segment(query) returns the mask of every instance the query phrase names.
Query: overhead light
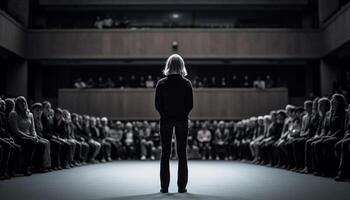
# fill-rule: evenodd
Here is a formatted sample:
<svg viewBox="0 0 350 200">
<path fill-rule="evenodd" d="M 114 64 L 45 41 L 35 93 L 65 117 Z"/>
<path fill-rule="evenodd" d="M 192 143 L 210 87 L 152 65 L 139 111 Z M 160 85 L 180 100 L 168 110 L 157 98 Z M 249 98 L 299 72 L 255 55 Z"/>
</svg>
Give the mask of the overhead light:
<svg viewBox="0 0 350 200">
<path fill-rule="evenodd" d="M 172 16 L 172 18 L 177 19 L 181 16 L 177 13 L 173 13 Z"/>
</svg>

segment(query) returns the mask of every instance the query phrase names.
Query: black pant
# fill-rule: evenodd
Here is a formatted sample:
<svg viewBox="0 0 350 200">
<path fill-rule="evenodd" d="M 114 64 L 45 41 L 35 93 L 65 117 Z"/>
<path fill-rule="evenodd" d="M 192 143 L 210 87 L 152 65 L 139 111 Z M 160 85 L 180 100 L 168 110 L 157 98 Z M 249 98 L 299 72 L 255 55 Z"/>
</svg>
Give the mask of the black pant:
<svg viewBox="0 0 350 200">
<path fill-rule="evenodd" d="M 23 137 L 24 138 L 18 138 L 16 139 L 16 143 L 20 145 L 22 149 L 23 158 L 22 171 L 24 171 L 24 172 L 30 169 L 31 168 L 33 156 L 35 152 L 36 147 L 38 142 L 31 138 L 27 138 Z"/>
<path fill-rule="evenodd" d="M 160 169 L 161 188 L 167 189 L 169 185 L 170 179 L 169 162 L 171 151 L 171 143 L 173 131 L 175 127 L 176 142 L 176 146 L 178 158 L 179 159 L 178 164 L 178 179 L 177 184 L 180 189 L 186 188 L 188 177 L 187 156 L 186 153 L 187 142 L 188 128 L 188 123 L 187 119 L 183 120 L 166 120 L 162 119 L 160 122 L 160 132 L 162 149 Z"/>
</svg>

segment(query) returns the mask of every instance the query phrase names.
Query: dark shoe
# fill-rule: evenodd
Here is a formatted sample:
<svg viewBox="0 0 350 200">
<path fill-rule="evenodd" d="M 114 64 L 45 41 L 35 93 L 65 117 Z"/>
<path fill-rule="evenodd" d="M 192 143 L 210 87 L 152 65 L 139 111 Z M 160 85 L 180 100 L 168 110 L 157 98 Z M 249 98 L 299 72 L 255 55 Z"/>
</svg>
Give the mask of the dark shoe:
<svg viewBox="0 0 350 200">
<path fill-rule="evenodd" d="M 338 182 L 341 181 L 345 181 L 346 180 L 345 177 L 341 176 L 337 175 L 339 176 L 336 176 L 334 180 Z"/>
<path fill-rule="evenodd" d="M 26 176 L 31 176 L 32 174 L 32 172 L 28 170 L 24 170 L 23 175 Z"/>
<path fill-rule="evenodd" d="M 161 188 L 160 192 L 163 193 L 168 193 L 168 189 L 162 188 Z"/>
<path fill-rule="evenodd" d="M 187 191 L 187 189 L 185 188 L 179 188 L 178 191 L 180 193 L 186 193 Z"/>
</svg>

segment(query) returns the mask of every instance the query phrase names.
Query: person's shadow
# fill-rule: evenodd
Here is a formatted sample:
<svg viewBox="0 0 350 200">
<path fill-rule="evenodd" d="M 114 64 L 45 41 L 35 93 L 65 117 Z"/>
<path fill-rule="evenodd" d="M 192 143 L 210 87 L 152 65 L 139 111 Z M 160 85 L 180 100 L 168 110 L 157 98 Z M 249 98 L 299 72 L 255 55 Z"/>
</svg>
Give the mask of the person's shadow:
<svg viewBox="0 0 350 200">
<path fill-rule="evenodd" d="M 184 199 L 199 200 L 214 200 L 212 199 L 221 200 L 243 200 L 232 197 L 222 197 L 218 196 L 206 195 L 190 193 L 165 193 L 167 194 L 159 193 L 152 193 L 150 194 L 146 194 L 130 196 L 126 196 L 111 198 L 103 199 L 106 200 L 155 200 L 172 199 L 176 199 L 180 200 Z"/>
</svg>

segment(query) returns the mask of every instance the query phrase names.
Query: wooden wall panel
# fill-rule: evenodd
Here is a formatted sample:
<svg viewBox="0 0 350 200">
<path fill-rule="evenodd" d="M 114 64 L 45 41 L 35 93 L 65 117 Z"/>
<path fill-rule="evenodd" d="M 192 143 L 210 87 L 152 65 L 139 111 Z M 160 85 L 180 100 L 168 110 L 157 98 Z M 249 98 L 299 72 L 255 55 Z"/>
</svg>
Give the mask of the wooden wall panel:
<svg viewBox="0 0 350 200">
<path fill-rule="evenodd" d="M 171 45 L 173 41 L 177 41 L 179 45 L 179 53 L 188 58 L 219 58 L 242 59 L 263 59 L 274 58 L 278 59 L 293 58 L 319 58 L 321 49 L 320 34 L 318 30 L 281 29 L 170 29 L 120 30 L 88 30 L 30 30 L 28 33 L 28 59 L 113 59 L 130 58 L 134 59 L 141 58 L 164 58 L 173 52 Z"/>
<path fill-rule="evenodd" d="M 60 89 L 58 100 L 59 107 L 68 109 L 72 112 L 100 116 L 106 116 L 113 119 L 159 119 L 158 114 L 155 110 L 154 105 L 154 89 L 86 89 L 82 90 L 76 89 Z M 287 104 L 288 98 L 288 92 L 286 88 L 277 88 L 261 90 L 252 88 L 218 89 L 213 88 L 209 89 L 194 89 L 194 108 L 191 114 L 191 119 L 239 119 L 257 115 L 267 114 L 272 110 L 283 108 Z"/>
</svg>

